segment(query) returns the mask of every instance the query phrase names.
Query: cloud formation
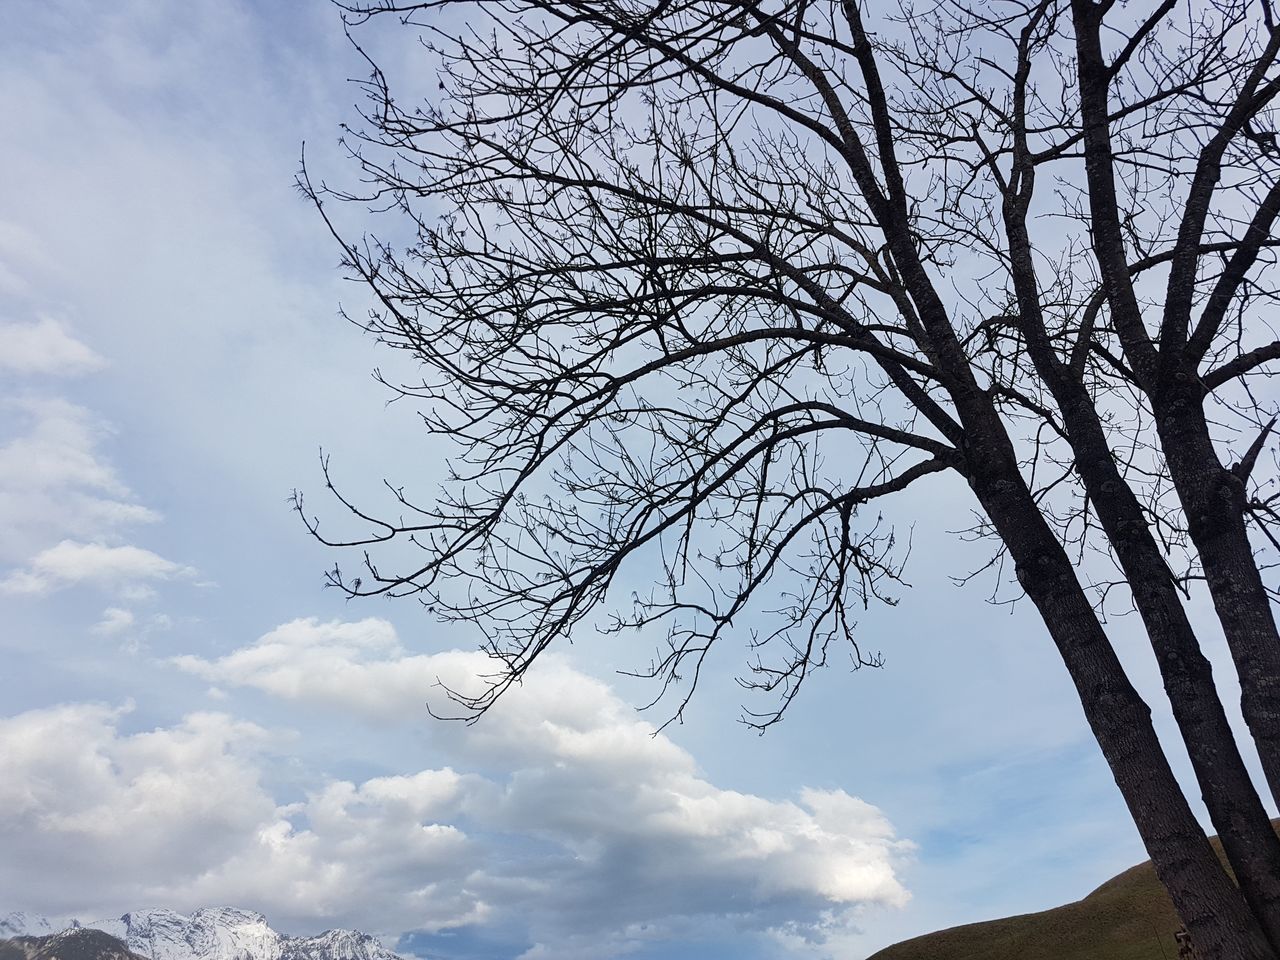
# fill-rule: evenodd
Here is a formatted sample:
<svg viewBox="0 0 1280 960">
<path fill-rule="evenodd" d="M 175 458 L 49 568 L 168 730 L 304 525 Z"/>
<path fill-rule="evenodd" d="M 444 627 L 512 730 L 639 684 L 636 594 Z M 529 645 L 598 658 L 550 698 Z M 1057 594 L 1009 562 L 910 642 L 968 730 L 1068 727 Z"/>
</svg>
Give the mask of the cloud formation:
<svg viewBox="0 0 1280 960">
<path fill-rule="evenodd" d="M 40 552 L 31 559 L 26 568 L 15 571 L 0 582 L 0 591 L 21 594 L 44 594 L 70 585 L 90 583 L 119 590 L 129 597 L 145 594 L 147 581 L 187 578 L 195 575 L 194 569 L 170 561 L 151 551 L 131 545 L 110 546 L 100 543 L 84 543 L 65 540 Z"/>
<path fill-rule="evenodd" d="M 261 788 L 250 756 L 269 738 L 264 729 L 217 714 L 194 713 L 175 727 L 123 736 L 118 726 L 130 707 L 114 708 L 97 704 L 74 704 L 29 711 L 0 721 L 0 849 L 0 898 L 11 903 L 28 900 L 54 916 L 91 905 L 108 892 L 126 899 L 154 897 L 170 879 L 181 883 L 214 868 L 273 816 L 275 806 Z"/>
<path fill-rule="evenodd" d="M 50 317 L 42 317 L 32 323 L 0 322 L 0 369 L 20 374 L 38 374 L 60 376 L 74 376 L 100 368 L 105 362 L 86 345 L 77 339 L 58 321 Z"/>
<path fill-rule="evenodd" d="M 64 399 L 24 397 L 0 401 L 9 423 L 22 425 L 23 429 L 0 443 L 0 528 L 7 532 L 0 542 L 0 562 L 13 562 L 29 557 L 33 551 L 57 538 L 103 538 L 134 525 L 156 521 L 158 514 L 133 500 L 133 495 L 98 449 L 107 431 L 88 410 Z"/>
<path fill-rule="evenodd" d="M 536 949 L 568 957 L 581 940 L 585 956 L 601 956 L 603 943 L 624 951 L 636 937 L 650 937 L 692 921 L 734 923 L 758 933 L 786 931 L 796 941 L 821 943 L 827 934 L 845 928 L 857 907 L 870 903 L 901 905 L 907 897 L 894 868 L 911 847 L 899 839 L 878 809 L 841 791 L 802 789 L 794 800 L 773 800 L 716 787 L 698 771 L 692 756 L 656 731 L 602 683 L 552 657 L 475 726 L 437 725 L 431 729 L 437 743 L 452 763 L 451 776 L 441 779 L 443 771 L 330 787 L 323 794 L 326 809 L 380 809 L 394 796 L 400 811 L 423 791 L 450 801 L 432 810 L 470 825 L 469 844 L 476 861 L 461 890 L 472 898 L 466 915 L 493 919 L 533 918 L 526 933 Z M 456 690 L 473 683 L 493 665 L 482 654 L 454 650 L 432 655 L 408 655 L 386 621 L 294 621 L 215 661 L 178 657 L 178 667 L 219 685 L 253 687 L 288 701 L 354 712 L 376 720 L 415 720 L 423 715 L 422 701 L 441 682 Z M 501 775 L 452 775 L 452 768 L 503 771 Z M 367 830 L 384 823 L 384 813 L 364 822 Z M 351 826 L 345 814 L 330 822 Z M 287 846 L 294 833 L 278 838 Z"/>
<path fill-rule="evenodd" d="M 271 785 L 281 741 L 262 728 L 221 713 L 192 713 L 175 726 L 129 732 L 127 709 L 73 703 L 0 719 L 0 849 L 0 902 L 57 913 L 93 913 L 158 902 L 180 910 L 229 901 L 262 910 L 280 925 L 350 924 L 391 932 L 490 929 L 528 946 L 527 957 L 603 957 L 628 952 L 639 943 L 710 925 L 730 926 L 741 935 L 789 939 L 820 956 L 822 942 L 846 929 L 861 905 L 906 901 L 894 868 L 909 850 L 877 809 L 842 791 L 802 790 L 794 800 L 775 800 L 716 787 L 701 774 L 691 756 L 636 715 L 603 684 L 553 659 L 475 726 L 432 726 L 444 766 L 359 781 L 331 777 L 317 781 L 300 797 L 280 797 Z M 223 685 L 256 686 L 283 699 L 385 718 L 398 709 L 403 720 L 420 716 L 421 682 L 438 676 L 460 684 L 488 666 L 480 654 L 455 651 L 429 656 L 408 656 L 385 621 L 333 622 L 300 619 L 219 660 L 180 658 L 181 668 Z"/>
<path fill-rule="evenodd" d="M 116 607 L 109 607 L 104 610 L 100 620 L 92 628 L 93 633 L 105 636 L 114 636 L 127 631 L 134 627 L 136 620 L 134 613 L 128 609 Z"/>
<path fill-rule="evenodd" d="M 0 398 L 0 405 L 17 414 L 9 421 L 22 426 L 0 444 L 0 527 L 7 534 L 0 542 L 0 562 L 24 564 L 0 578 L 0 594 L 40 596 L 80 583 L 107 588 L 125 599 L 146 599 L 153 595 L 152 582 L 192 577 L 196 571 L 123 540 L 129 528 L 160 519 L 158 513 L 139 503 L 98 448 L 110 432 L 90 411 L 62 397 L 29 395 Z M 45 376 L 81 374 L 101 366 L 103 361 L 55 321 L 43 319 L 33 324 L 0 324 L 0 368 Z M 132 611 L 117 609 L 97 626 L 96 633 L 109 636 L 127 631 L 134 621 Z"/>
<path fill-rule="evenodd" d="M 6 438 L 0 433 L 0 531 L 0 564 L 22 564 L 0 577 L 0 594 L 42 596 L 72 586 L 91 583 L 124 599 L 143 600 L 154 595 L 153 582 L 192 577 L 196 571 L 124 540 L 131 527 L 160 520 L 158 513 L 139 503 L 98 448 L 111 431 L 87 409 L 59 396 L 28 394 L 0 398 L 0 408 L 12 414 L 7 421 L 18 428 Z M 55 321 L 43 319 L 33 324 L 0 324 L 0 368 L 40 376 L 80 374 L 101 366 L 103 361 Z M 105 636 L 127 633 L 134 621 L 133 612 L 113 607 L 93 631 Z"/>
<path fill-rule="evenodd" d="M 182 908 L 225 903 L 262 904 L 274 918 L 338 918 L 346 922 L 449 921 L 467 917 L 474 900 L 434 890 L 422 877 L 460 882 L 468 867 L 466 838 L 455 828 L 433 822 L 455 812 L 460 777 L 447 770 L 372 780 L 360 785 L 332 781 L 300 803 L 278 804 L 264 785 L 265 752 L 280 741 L 261 727 L 218 713 L 192 713 L 175 726 L 126 734 L 121 728 L 132 708 L 71 703 L 0 719 L 0 849 L 0 902 L 35 906 L 44 913 L 89 916 L 158 902 Z"/>
</svg>

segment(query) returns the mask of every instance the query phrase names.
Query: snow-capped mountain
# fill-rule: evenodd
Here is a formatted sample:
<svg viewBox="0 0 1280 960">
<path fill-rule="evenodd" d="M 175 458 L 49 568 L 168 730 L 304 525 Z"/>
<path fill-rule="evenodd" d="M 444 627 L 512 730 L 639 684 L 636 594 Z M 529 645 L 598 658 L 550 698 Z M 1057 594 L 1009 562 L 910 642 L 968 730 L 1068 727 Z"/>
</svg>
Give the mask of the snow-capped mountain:
<svg viewBox="0 0 1280 960">
<path fill-rule="evenodd" d="M 313 937 L 291 937 L 274 931 L 261 913 L 228 907 L 202 908 L 188 916 L 164 909 L 133 911 L 115 919 L 84 923 L 55 924 L 43 917 L 16 912 L 0 919 L 0 939 L 18 936 L 45 936 L 58 930 L 81 927 L 103 931 L 123 942 L 129 950 L 148 960 L 403 960 L 375 938 L 357 931 L 331 930 Z"/>
<path fill-rule="evenodd" d="M 63 924 L 56 925 L 47 918 L 42 916 L 21 912 L 15 912 L 0 918 L 0 940 L 20 936 L 31 936 L 36 937 L 50 935 L 64 928 Z"/>
<path fill-rule="evenodd" d="M 144 960 L 138 954 L 128 951 L 124 943 L 103 931 L 81 927 L 72 927 L 55 934 L 39 936 L 22 936 L 14 939 L 0 940 L 0 959 L 5 960 Z"/>
<path fill-rule="evenodd" d="M 283 960 L 403 960 L 398 955 L 387 949 L 374 937 L 360 932 L 340 929 L 327 931 L 314 937 L 286 938 Z"/>
<path fill-rule="evenodd" d="M 129 949 L 151 960 L 280 960 L 284 937 L 270 928 L 262 914 L 231 908 L 199 909 L 188 917 L 165 908 L 130 912 L 117 919 L 91 922 L 85 925 L 110 933 L 125 942 Z"/>
</svg>

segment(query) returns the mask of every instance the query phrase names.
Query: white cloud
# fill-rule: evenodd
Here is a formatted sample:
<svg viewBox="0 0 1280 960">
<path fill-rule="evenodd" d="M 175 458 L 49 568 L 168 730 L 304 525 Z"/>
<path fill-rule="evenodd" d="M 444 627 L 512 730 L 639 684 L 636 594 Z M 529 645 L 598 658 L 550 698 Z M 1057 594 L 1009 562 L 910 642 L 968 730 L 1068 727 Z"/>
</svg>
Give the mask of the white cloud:
<svg viewBox="0 0 1280 960">
<path fill-rule="evenodd" d="M 115 636 L 131 629 L 135 625 L 136 619 L 132 611 L 127 609 L 115 607 L 105 609 L 99 622 L 91 628 L 94 633 L 105 636 Z"/>
<path fill-rule="evenodd" d="M 0 901 L 53 915 L 104 916 L 143 904 L 163 904 L 186 910 L 209 904 L 234 903 L 259 906 L 287 930 L 294 924 L 433 926 L 480 921 L 486 910 L 465 880 L 479 865 L 479 851 L 462 830 L 444 821 L 456 815 L 471 778 L 444 769 L 354 783 L 330 780 L 300 802 L 276 803 L 263 783 L 274 762 L 262 753 L 274 743 L 266 730 L 219 713 L 193 713 L 176 726 L 128 734 L 120 729 L 130 709 L 71 703 L 0 719 Z"/>
<path fill-rule="evenodd" d="M 434 726 L 431 734 L 448 765 L 361 780 L 325 777 L 302 791 L 279 784 L 281 740 L 259 726 L 219 713 L 193 713 L 174 726 L 129 732 L 129 709 L 70 703 L 0 720 L 0 902 L 53 914 L 103 915 L 147 903 L 187 910 L 212 903 L 235 903 L 263 911 L 284 929 L 353 924 L 387 932 L 475 927 L 504 931 L 531 946 L 527 957 L 600 958 L 627 953 L 639 944 L 712 927 L 790 944 L 800 954 L 825 955 L 824 942 L 845 936 L 862 906 L 905 902 L 894 868 L 909 850 L 878 810 L 841 790 L 802 790 L 793 800 L 775 800 L 718 787 L 702 774 L 689 754 L 634 715 L 605 685 L 553 659 L 474 727 Z M 358 686 L 385 682 L 384 666 L 459 680 L 487 663 L 480 655 L 455 651 L 422 658 L 403 655 L 388 624 L 369 619 L 356 623 L 293 622 L 217 662 L 183 658 L 183 668 L 235 686 L 260 680 L 285 698 L 376 713 Z M 329 668 L 345 663 L 345 685 L 311 685 Z M 296 687 L 280 671 L 286 649 L 299 659 Z M 403 710 L 409 707 L 407 686 L 382 692 Z"/>
<path fill-rule="evenodd" d="M 31 287 L 26 276 L 33 272 L 48 272 L 53 266 L 53 260 L 36 234 L 11 221 L 0 219 L 0 295 L 21 296 L 29 294 Z"/>
<path fill-rule="evenodd" d="M 69 585 L 88 583 L 119 589 L 129 598 L 136 598 L 148 592 L 145 581 L 192 577 L 194 570 L 168 560 L 151 551 L 131 545 L 109 546 L 99 543 L 83 543 L 65 540 L 33 557 L 26 568 L 14 572 L 0 582 L 0 591 L 18 594 L 44 594 Z"/>
<path fill-rule="evenodd" d="M 382 720 L 403 720 L 407 710 L 421 716 L 423 701 L 433 692 L 440 677 L 452 684 L 465 683 L 485 661 L 476 654 L 457 651 L 431 656 L 404 656 L 392 624 L 379 619 L 323 623 L 304 618 L 284 624 L 249 645 L 213 662 L 194 657 L 180 657 L 175 661 L 182 669 L 211 680 L 260 689 L 285 700 L 303 700 L 337 706 Z"/>
<path fill-rule="evenodd" d="M 58 321 L 50 317 L 42 317 L 33 323 L 0 323 L 0 368 L 21 374 L 34 374 L 71 376 L 95 370 L 103 366 L 105 362 L 87 346 L 78 340 Z"/>
<path fill-rule="evenodd" d="M 597 956 L 627 949 L 643 928 L 645 939 L 689 921 L 710 922 L 727 919 L 756 932 L 791 930 L 791 938 L 820 943 L 827 933 L 846 928 L 853 911 L 868 903 L 901 905 L 907 898 L 894 869 L 908 850 L 879 810 L 841 790 L 802 790 L 795 800 L 774 800 L 720 788 L 704 778 L 690 755 L 635 714 L 606 686 L 551 657 L 474 726 L 434 725 L 431 736 L 457 769 L 505 770 L 505 775 L 451 780 L 396 778 L 328 789 L 323 806 L 340 814 L 329 823 L 353 829 L 346 811 L 355 805 L 367 810 L 374 796 L 384 818 L 391 798 L 408 811 L 411 798 L 430 797 L 436 813 L 463 815 L 485 857 L 466 880 L 472 910 L 501 919 L 530 918 L 529 937 L 557 956 L 569 956 L 576 937 L 589 939 Z M 404 653 L 389 623 L 370 619 L 357 622 L 293 621 L 220 659 L 177 658 L 179 668 L 220 685 L 255 687 L 283 699 L 360 713 L 377 721 L 418 719 L 438 680 L 460 688 L 493 667 L 484 655 L 454 650 L 429 656 Z M 521 855 L 519 842 L 501 854 L 487 837 L 521 837 L 540 852 Z M 294 834 L 277 838 L 288 846 Z"/>
<path fill-rule="evenodd" d="M 267 914 L 287 921 L 366 926 L 397 932 L 409 927 L 438 928 L 481 922 L 490 911 L 469 881 L 483 869 L 484 848 L 449 820 L 456 817 L 466 796 L 466 779 L 446 768 L 409 775 L 375 778 L 360 784 L 332 780 L 302 801 L 281 806 L 215 868 L 192 880 L 181 892 L 192 903 L 238 902 L 263 905 Z"/>
<path fill-rule="evenodd" d="M 197 876 L 224 860 L 227 847 L 235 847 L 273 816 L 275 806 L 259 785 L 249 755 L 267 740 L 263 729 L 216 714 L 193 714 L 176 727 L 124 736 L 117 728 L 127 710 L 92 704 L 77 704 L 32 711 L 0 720 L 0 849 L 0 901 L 35 900 L 55 915 L 105 896 L 144 897 L 157 891 L 156 883 Z"/>
<path fill-rule="evenodd" d="M 0 541 L 0 561 L 17 562 L 52 540 L 69 537 L 101 539 L 133 525 L 158 520 L 157 513 L 133 501 L 132 494 L 97 449 L 108 431 L 86 409 L 59 398 L 27 398 L 4 401 L 10 423 L 25 423 L 25 429 L 0 445 L 0 527 L 6 534 Z"/>
<path fill-rule="evenodd" d="M 17 413 L 8 420 L 19 428 L 6 439 L 0 434 L 0 568 L 0 595 L 44 595 L 76 584 L 91 584 L 111 590 L 120 604 L 152 601 L 157 582 L 194 577 L 194 570 L 127 541 L 129 528 L 160 519 L 158 513 L 139 503 L 98 448 L 111 431 L 88 410 L 62 398 L 29 396 L 0 398 L 0 409 Z M 120 607 L 92 629 L 101 636 L 118 635 L 131 628 Z M 162 629 L 168 624 L 153 617 L 147 629 Z M 0 329 L 0 353 L 5 347 Z"/>
</svg>

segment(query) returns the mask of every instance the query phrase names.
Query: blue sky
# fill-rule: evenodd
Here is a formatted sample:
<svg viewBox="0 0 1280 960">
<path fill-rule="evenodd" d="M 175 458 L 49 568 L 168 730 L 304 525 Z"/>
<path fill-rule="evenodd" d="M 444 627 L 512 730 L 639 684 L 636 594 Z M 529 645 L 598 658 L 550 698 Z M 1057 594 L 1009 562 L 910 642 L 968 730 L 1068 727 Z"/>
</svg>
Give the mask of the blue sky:
<svg viewBox="0 0 1280 960">
<path fill-rule="evenodd" d="M 864 648 L 884 652 L 883 670 L 825 670 L 781 726 L 758 738 L 738 723 L 745 649 L 724 649 L 682 725 L 651 736 L 662 716 L 635 713 L 649 689 L 614 672 L 644 663 L 650 650 L 588 634 L 546 660 L 515 695 L 474 728 L 432 723 L 423 706 L 437 676 L 463 683 L 479 669 L 476 633 L 435 624 L 414 603 L 349 603 L 320 585 L 335 556 L 308 539 L 286 502 L 292 488 L 319 491 L 318 448 L 356 494 L 388 478 L 430 491 L 443 456 L 369 375 L 392 361 L 337 316 L 340 303 L 358 313 L 362 294 L 335 271 L 338 253 L 292 185 L 304 139 L 313 169 L 335 180 L 351 174 L 334 147 L 339 122 L 350 118 L 361 68 L 324 0 L 251 4 L 230 0 L 55 1 L 28 6 L 0 39 L 0 108 L 8 135 L 0 147 L 0 570 L 0 908 L 93 918 L 145 906 L 235 905 L 259 910 L 286 933 L 357 925 L 427 958 L 828 957 L 855 960 L 892 941 L 947 925 L 1042 908 L 1080 896 L 1143 853 L 1034 610 L 986 604 L 990 583 L 961 591 L 947 578 L 982 564 L 981 550 L 946 532 L 966 525 L 970 505 L 952 484 L 922 487 L 896 508 L 899 522 L 916 522 L 908 590 L 897 609 L 870 609 L 860 627 Z M 1111 633 L 1163 726 L 1171 728 L 1136 621 L 1116 620 Z M 384 54 L 412 67 L 413 34 L 379 35 Z M 1232 676 L 1215 635 L 1205 629 L 1220 677 Z"/>
</svg>

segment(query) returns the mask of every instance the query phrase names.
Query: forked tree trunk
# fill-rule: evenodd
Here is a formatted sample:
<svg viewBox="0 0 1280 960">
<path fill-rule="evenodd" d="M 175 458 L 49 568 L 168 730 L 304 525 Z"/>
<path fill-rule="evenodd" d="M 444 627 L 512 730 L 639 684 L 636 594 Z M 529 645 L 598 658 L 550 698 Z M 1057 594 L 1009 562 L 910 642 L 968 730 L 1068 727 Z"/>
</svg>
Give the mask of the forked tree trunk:
<svg viewBox="0 0 1280 960">
<path fill-rule="evenodd" d="M 1190 403 L 1186 394 L 1195 379 L 1178 370 L 1181 389 L 1172 395 L 1156 376 L 1164 365 L 1148 334 L 1129 273 L 1117 201 L 1110 126 L 1110 86 L 1112 75 L 1102 51 L 1102 19 L 1107 7 L 1088 0 L 1072 0 L 1071 12 L 1075 30 L 1076 62 L 1093 243 L 1111 315 L 1131 365 L 1148 389 L 1167 463 L 1187 515 L 1189 528 L 1210 582 L 1210 588 L 1242 682 L 1244 714 L 1259 748 L 1271 793 L 1280 800 L 1280 702 L 1275 685 L 1280 683 L 1280 644 L 1243 525 L 1243 486 L 1217 463 L 1201 406 L 1203 392 Z M 1237 851 L 1230 858 L 1266 865 L 1265 847 L 1271 844 L 1271 826 L 1261 827 L 1253 813 L 1243 823 L 1229 816 L 1230 828 L 1221 835 Z M 1275 867 L 1270 876 L 1241 872 L 1251 902 L 1275 940 Z M 1179 725 L 1196 718 L 1197 700 L 1168 687 Z M 1193 762 L 1223 764 L 1215 745 L 1202 743 L 1192 748 Z M 1151 581 L 1130 577 L 1136 595 L 1150 596 Z M 1117 550 L 1134 550 L 1132 537 L 1111 538 Z M 1202 952 L 1209 950 L 1191 923 L 1187 925 Z M 1244 786 L 1237 781 L 1229 793 L 1242 798 Z M 1171 664 L 1186 669 L 1191 663 Z"/>
<path fill-rule="evenodd" d="M 1213 445 L 1203 411 L 1203 386 L 1184 371 L 1174 382 L 1157 389 L 1153 402 L 1162 449 L 1187 519 L 1190 536 L 1200 558 L 1210 593 L 1241 682 L 1241 710 L 1256 744 L 1271 794 L 1280 805 L 1280 640 L 1270 602 L 1255 559 L 1245 524 L 1246 507 L 1244 479 L 1221 464 Z"/>
<path fill-rule="evenodd" d="M 1273 960 L 1278 956 L 1240 892 L 1226 874 L 1196 820 L 1170 768 L 1151 722 L 1149 709 L 1130 684 L 1076 577 L 1069 559 L 1019 478 L 997 464 L 1007 464 L 1013 450 L 1001 457 L 998 442 L 988 441 L 972 452 L 969 463 L 977 465 L 969 482 L 1010 551 L 1021 584 L 1039 611 L 1074 682 L 1088 722 L 1101 747 L 1159 877 L 1204 960 Z"/>
<path fill-rule="evenodd" d="M 965 456 L 969 484 L 1013 558 L 1020 583 L 1040 613 L 1074 682 L 1087 720 L 1102 749 L 1158 875 L 1205 960 L 1280 960 L 1261 924 L 1223 868 L 1188 805 L 1153 729 L 1149 710 L 1130 683 L 1060 541 L 1049 526 L 1021 475 L 1013 445 L 989 395 L 979 387 L 946 310 L 913 244 L 906 198 L 896 164 L 883 100 L 873 95 L 870 100 L 882 123 L 879 150 L 890 183 L 889 196 L 875 211 L 904 285 L 933 344 L 934 359 L 949 381 L 947 388 L 966 434 Z M 866 51 L 861 63 L 870 90 L 880 89 L 877 67 Z"/>
<path fill-rule="evenodd" d="M 1006 198 L 1004 214 L 1023 332 L 1035 367 L 1053 395 L 1065 425 L 1079 475 L 1123 571 L 1159 664 L 1162 680 L 1205 803 L 1247 902 L 1273 947 L 1280 949 L 1280 844 L 1248 772 L 1213 679 L 1211 665 L 1202 652 L 1162 554 L 1133 491 L 1119 471 L 1091 396 L 1080 378 L 1071 375 L 1047 336 L 1025 219 L 1034 181 L 1030 170 L 1024 170 L 1025 186 L 1020 196 Z"/>
<path fill-rule="evenodd" d="M 894 237 L 892 220 L 883 224 L 905 282 L 920 310 L 921 323 L 934 335 L 937 362 L 951 378 L 948 389 L 968 438 L 963 450 L 969 483 L 1013 559 L 1021 585 L 1040 613 L 1071 676 L 1087 720 L 1100 745 L 1159 877 L 1205 960 L 1280 960 L 1262 925 L 1223 868 L 1186 801 L 1152 726 L 1149 710 L 1130 683 L 1060 541 L 1049 526 L 1021 475 L 1014 448 L 989 394 L 979 388 L 946 319 L 945 309 L 905 233 Z"/>
<path fill-rule="evenodd" d="M 1241 680 L 1243 713 L 1259 752 L 1272 796 L 1280 803 L 1280 640 L 1244 525 L 1244 482 L 1219 463 L 1203 412 L 1204 386 L 1187 363 L 1160 357 L 1147 332 L 1129 273 L 1118 212 L 1109 120 L 1109 88 L 1111 74 L 1102 53 L 1101 20 L 1106 8 L 1087 0 L 1072 0 L 1082 121 L 1094 249 L 1115 326 L 1130 361 L 1150 396 L 1163 454 L 1187 518 L 1190 534 L 1204 567 L 1211 594 Z"/>
</svg>

